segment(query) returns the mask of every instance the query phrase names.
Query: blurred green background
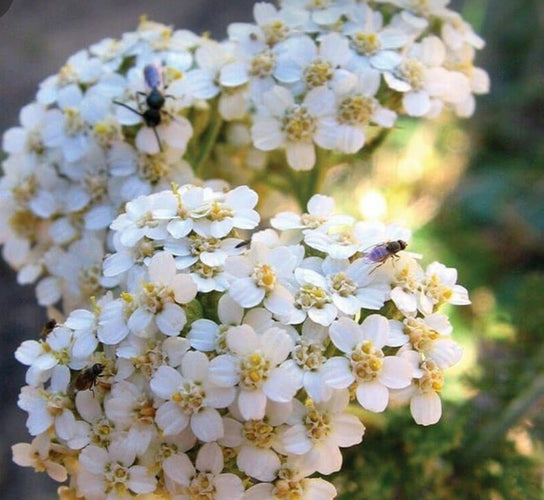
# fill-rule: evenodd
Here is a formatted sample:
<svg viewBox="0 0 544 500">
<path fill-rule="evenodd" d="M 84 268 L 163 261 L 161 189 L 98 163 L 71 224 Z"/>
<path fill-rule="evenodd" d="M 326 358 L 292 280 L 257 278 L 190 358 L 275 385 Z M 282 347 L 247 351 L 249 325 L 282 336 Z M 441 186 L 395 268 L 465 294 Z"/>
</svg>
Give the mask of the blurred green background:
<svg viewBox="0 0 544 500">
<path fill-rule="evenodd" d="M 449 310 L 455 327 L 454 336 L 465 348 L 464 362 L 446 380 L 444 414 L 439 424 L 425 428 L 413 424 L 407 408 L 382 415 L 364 415 L 367 432 L 362 445 L 345 451 L 344 471 L 333 479 L 342 498 L 357 500 L 477 500 L 543 500 L 544 465 L 544 139 L 544 2 L 538 1 L 465 0 L 452 3 L 487 41 L 487 47 L 478 55 L 477 64 L 490 72 L 491 94 L 479 97 L 475 115 L 470 120 L 452 121 L 451 117 L 432 123 L 403 120 L 371 163 L 362 164 L 356 173 L 340 170 L 331 174 L 327 190 L 346 202 L 339 207 L 370 217 L 406 223 L 416 232 L 411 250 L 424 254 L 424 264 L 436 260 L 459 269 L 459 282 L 469 289 L 473 305 Z M 252 0 L 217 2 L 212 0 L 190 1 L 96 0 L 92 2 L 15 0 L 9 12 L 0 19 L 0 130 L 16 124 L 18 109 L 33 99 L 38 83 L 59 68 L 70 54 L 107 36 L 117 36 L 136 27 L 139 14 L 147 13 L 151 19 L 198 31 L 210 30 L 215 38 L 223 38 L 228 22 L 250 20 Z M 33 289 L 17 287 L 14 274 L 2 263 L 0 297 L 2 348 L 0 366 L 3 410 L 0 414 L 0 498 L 5 500 L 54 498 L 55 484 L 46 477 L 12 465 L 10 446 L 17 441 L 30 441 L 24 425 L 25 414 L 16 407 L 17 394 L 24 381 L 24 368 L 16 363 L 12 353 L 23 339 L 36 337 L 46 316 L 34 303 Z"/>
</svg>

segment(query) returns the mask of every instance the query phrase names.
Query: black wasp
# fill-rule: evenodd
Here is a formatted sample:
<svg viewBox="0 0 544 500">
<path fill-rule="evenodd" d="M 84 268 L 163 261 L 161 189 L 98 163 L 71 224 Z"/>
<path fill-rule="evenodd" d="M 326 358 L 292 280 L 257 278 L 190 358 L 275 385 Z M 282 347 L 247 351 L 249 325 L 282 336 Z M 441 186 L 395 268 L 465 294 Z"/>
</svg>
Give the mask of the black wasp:
<svg viewBox="0 0 544 500">
<path fill-rule="evenodd" d="M 91 366 L 81 371 L 78 375 L 74 382 L 74 388 L 78 391 L 82 391 L 86 390 L 91 389 L 96 385 L 98 377 L 100 376 L 105 368 L 103 364 L 99 363 L 96 363 Z"/>
<path fill-rule="evenodd" d="M 151 127 L 153 130 L 159 146 L 160 151 L 162 151 L 162 145 L 156 127 L 160 125 L 162 120 L 161 111 L 166 101 L 166 97 L 172 97 L 163 93 L 163 83 L 160 70 L 155 64 L 149 64 L 144 67 L 143 71 L 145 83 L 151 90 L 147 93 L 141 91 L 137 92 L 137 96 L 144 96 L 146 108 L 142 110 L 142 103 L 137 98 L 138 109 L 135 109 L 124 103 L 117 101 L 113 101 L 114 103 L 124 107 L 141 116 L 146 126 Z"/>
<path fill-rule="evenodd" d="M 407 245 L 406 241 L 400 240 L 393 240 L 378 244 L 373 247 L 367 252 L 364 253 L 365 259 L 378 264 L 377 268 L 382 265 L 390 258 L 394 257 L 398 258 L 397 254 L 402 250 L 406 249 Z"/>
</svg>

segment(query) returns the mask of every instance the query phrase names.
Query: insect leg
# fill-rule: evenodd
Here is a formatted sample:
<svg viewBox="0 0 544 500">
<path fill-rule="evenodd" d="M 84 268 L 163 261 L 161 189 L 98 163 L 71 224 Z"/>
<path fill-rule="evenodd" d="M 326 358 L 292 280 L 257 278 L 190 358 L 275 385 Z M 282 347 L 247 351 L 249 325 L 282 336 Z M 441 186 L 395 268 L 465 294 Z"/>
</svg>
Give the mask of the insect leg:
<svg viewBox="0 0 544 500">
<path fill-rule="evenodd" d="M 140 112 L 142 111 L 137 110 L 126 104 L 118 101 L 115 101 L 114 99 L 113 103 L 114 103 L 121 106 L 126 108 L 127 109 L 128 109 L 142 117 L 143 117 L 143 113 Z"/>
</svg>

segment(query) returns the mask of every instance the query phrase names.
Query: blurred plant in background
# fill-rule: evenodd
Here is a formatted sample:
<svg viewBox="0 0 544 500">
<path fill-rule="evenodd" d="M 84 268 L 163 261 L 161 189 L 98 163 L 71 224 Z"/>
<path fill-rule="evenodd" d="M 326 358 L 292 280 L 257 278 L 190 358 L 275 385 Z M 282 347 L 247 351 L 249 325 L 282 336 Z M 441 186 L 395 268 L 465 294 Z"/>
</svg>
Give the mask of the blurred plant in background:
<svg viewBox="0 0 544 500">
<path fill-rule="evenodd" d="M 457 256 L 463 276 L 473 246 L 487 243 L 474 236 L 470 223 L 496 214 L 485 213 L 486 197 L 509 193 L 509 178 L 490 186 L 486 180 L 478 188 L 477 204 L 466 207 L 468 222 L 449 219 L 457 200 L 449 196 L 461 178 L 475 138 L 443 115 L 430 126 L 394 115 L 439 115 L 444 105 L 462 116 L 473 113 L 473 93 L 486 92 L 486 74 L 471 65 L 475 50 L 484 44 L 458 15 L 445 9 L 446 2 L 371 2 L 354 9 L 352 2 L 333 2 L 302 15 L 297 1 L 284 2 L 280 11 L 268 4 L 258 4 L 255 13 L 257 25 L 231 25 L 229 50 L 246 63 L 229 60 L 218 44 L 186 33 L 175 37 L 182 51 L 197 54 L 199 44 L 211 48 L 181 70 L 195 71 L 178 89 L 169 80 L 168 66 L 163 74 L 174 108 L 164 107 L 178 125 L 186 118 L 184 145 L 176 144 L 198 176 L 208 178 L 216 176 L 236 184 L 248 183 L 262 193 L 264 214 L 274 215 L 280 206 L 290 207 L 289 191 L 301 207 L 319 189 L 338 195 L 340 208 L 355 215 L 357 208 L 365 219 L 397 220 L 419 230 L 414 246 L 449 262 Z M 450 405 L 446 407 L 447 422 L 428 434 L 410 425 L 402 411 L 384 416 L 360 415 L 376 445 L 349 453 L 337 483 L 352 498 L 362 482 L 361 498 L 498 498 L 540 498 L 542 473 L 526 432 L 506 433 L 532 407 L 542 391 L 540 355 L 511 348 L 519 334 L 509 321 L 492 319 L 499 309 L 489 288 L 476 289 L 472 314 L 454 315 L 455 329 L 463 335 L 468 355 L 444 394 Z M 122 134 L 138 155 L 163 155 L 183 133 L 165 131 L 167 117 L 161 127 L 133 127 L 146 118 L 114 102 L 118 100 L 142 114 L 141 104 L 122 99 L 113 91 L 108 113 L 114 113 L 123 125 Z M 514 209 L 501 215 L 513 241 L 504 243 L 507 249 L 527 247 L 539 255 L 538 216 L 534 218 L 538 232 L 519 231 L 520 214 Z M 505 390 L 498 388 L 496 367 L 491 359 L 476 360 L 477 338 L 500 336 L 500 346 L 489 340 L 489 351 L 502 353 L 507 366 L 500 367 Z M 362 127 L 350 128 L 338 121 L 342 105 L 362 96 L 367 106 Z M 419 57 L 440 84 L 437 89 L 406 80 L 406 64 Z M 534 298 L 530 291 L 542 281 L 538 275 L 515 282 L 526 302 Z M 130 80 L 128 98 L 142 89 L 144 57 Z M 248 63 L 277 64 L 271 74 L 259 73 L 258 85 Z M 473 284 L 480 285 L 495 264 L 490 260 L 474 273 Z M 537 336 L 538 317 L 532 322 L 527 321 L 526 338 L 541 344 Z M 172 180 L 198 182 L 189 168 Z M 497 421 L 483 430 L 479 419 L 487 413 Z M 527 374 L 515 389 L 510 383 L 521 368 Z M 370 82 L 377 72 L 384 78 L 378 93 Z M 388 45 L 382 54 L 369 50 L 370 42 Z M 161 183 L 154 183 L 133 195 L 161 189 Z M 38 255 L 40 272 L 50 273 L 56 266 L 47 267 Z M 335 113 L 325 107 L 332 95 L 338 107 Z M 367 80 L 349 83 L 353 74 L 366 74 Z M 518 365 L 509 361 L 522 354 L 530 360 Z M 66 299 L 74 294 L 63 291 L 66 313 L 75 305 L 66 306 Z M 98 248 L 92 267 L 106 252 Z M 307 173 L 285 169 L 285 160 L 295 170 L 313 169 Z M 341 50 L 347 39 L 351 59 Z M 309 122 L 300 108 L 315 114 Z M 474 371 L 469 384 L 460 377 Z M 509 253 L 495 256 L 499 259 L 516 258 Z M 412 51 L 402 50 L 410 39 Z M 386 29 L 377 10 L 382 8 Z M 101 287 L 112 286 L 99 277 Z M 486 396 L 474 396 L 476 387 Z M 305 127 L 316 127 L 310 136 Z M 530 215 L 530 203 L 522 213 Z M 175 106 L 188 108 L 180 114 Z M 125 156 L 118 163 L 128 165 Z M 508 408 L 500 418 L 502 405 Z M 425 225 L 434 219 L 435 227 Z M 300 34 L 301 25 L 308 36 Z M 313 83 L 325 74 L 325 80 Z"/>
</svg>

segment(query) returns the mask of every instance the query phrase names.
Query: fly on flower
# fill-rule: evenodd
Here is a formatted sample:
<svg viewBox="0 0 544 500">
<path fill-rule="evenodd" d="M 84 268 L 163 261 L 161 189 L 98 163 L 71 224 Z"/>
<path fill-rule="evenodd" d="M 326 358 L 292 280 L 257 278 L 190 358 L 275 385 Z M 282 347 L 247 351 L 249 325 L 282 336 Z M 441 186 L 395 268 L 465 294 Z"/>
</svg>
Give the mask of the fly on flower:
<svg viewBox="0 0 544 500">
<path fill-rule="evenodd" d="M 44 325 L 40 333 L 40 337 L 42 338 L 46 338 L 54 329 L 57 325 L 57 321 L 53 319 L 49 319 Z"/>
<path fill-rule="evenodd" d="M 372 270 L 376 269 L 382 265 L 390 258 L 398 258 L 398 253 L 407 248 L 407 243 L 403 240 L 391 240 L 374 246 L 368 251 L 363 253 L 366 260 L 379 264 Z"/>
<path fill-rule="evenodd" d="M 145 83 L 151 89 L 148 93 L 137 91 L 137 99 L 138 109 L 133 108 L 124 103 L 117 101 L 112 102 L 128 109 L 141 116 L 146 126 L 152 127 L 160 149 L 162 151 L 161 141 L 157 131 L 156 127 L 160 125 L 162 120 L 161 112 L 166 101 L 166 97 L 172 97 L 163 93 L 164 89 L 160 68 L 153 64 L 147 64 L 143 70 Z M 145 104 L 146 108 L 142 112 L 143 105 L 139 100 L 142 95 L 145 99 Z"/>
<path fill-rule="evenodd" d="M 82 391 L 86 390 L 91 389 L 96 385 L 98 377 L 101 375 L 104 369 L 104 365 L 100 363 L 95 363 L 90 367 L 83 370 L 77 377 L 74 382 L 74 389 L 78 391 Z"/>
</svg>

